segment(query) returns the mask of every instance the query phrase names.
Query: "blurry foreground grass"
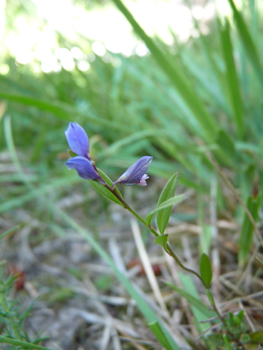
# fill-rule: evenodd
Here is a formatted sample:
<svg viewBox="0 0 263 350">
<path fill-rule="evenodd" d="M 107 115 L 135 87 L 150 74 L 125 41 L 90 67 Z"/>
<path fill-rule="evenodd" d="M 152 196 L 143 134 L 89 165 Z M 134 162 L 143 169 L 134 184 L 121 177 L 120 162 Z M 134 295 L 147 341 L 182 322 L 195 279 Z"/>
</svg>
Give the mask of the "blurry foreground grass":
<svg viewBox="0 0 263 350">
<path fill-rule="evenodd" d="M 138 262 L 128 214 L 98 196 L 87 181 L 81 179 L 72 171 L 68 172 L 64 164 L 68 156 L 64 133 L 69 121 L 76 121 L 87 130 L 90 138 L 92 156 L 103 170 L 113 179 L 141 156 L 146 154 L 155 157 L 148 173 L 152 176 L 147 188 L 125 187 L 124 196 L 144 216 L 153 209 L 164 183 L 176 171 L 180 172 L 178 192 L 185 192 L 188 199 L 174 210 L 167 231 L 171 244 L 187 265 L 196 268 L 203 252 L 211 257 L 214 275 L 212 291 L 222 313 L 237 312 L 244 309 L 247 328 L 242 331 L 246 334 L 262 329 L 262 265 L 256 257 L 262 260 L 262 161 L 263 151 L 262 92 L 263 80 L 261 35 L 262 8 L 259 1 L 243 1 L 243 9 L 239 12 L 231 0 L 232 16 L 228 19 L 220 17 L 211 23 L 209 35 L 203 36 L 196 21 L 197 38 L 190 38 L 188 43 L 168 47 L 158 39 L 149 38 L 120 1 L 113 0 L 152 53 L 144 57 L 124 57 L 107 53 L 112 58 L 108 63 L 97 55 L 87 73 L 77 70 L 34 75 L 28 66 L 17 65 L 12 57 L 5 57 L 10 69 L 8 74 L 0 77 L 1 118 L 0 141 L 0 191 L 1 233 L 16 225 L 24 225 L 2 239 L 2 275 L 6 274 L 5 265 L 13 265 L 25 272 L 26 280 L 23 291 L 12 291 L 10 297 L 21 302 L 25 308 L 37 297 L 25 327 L 32 337 L 39 331 L 51 339 L 45 343 L 48 347 L 66 349 L 81 348 L 94 349 L 150 349 L 159 348 L 137 308 L 149 323 L 157 318 L 161 320 L 179 348 L 206 349 L 223 349 L 225 345 L 215 338 L 220 334 L 220 327 L 209 331 L 196 341 L 197 336 L 212 326 L 209 313 L 203 306 L 208 304 L 205 292 L 197 281 L 182 273 L 152 240 L 147 231 L 140 227 L 142 238 L 147 247 L 148 258 L 158 270 L 161 299 L 156 298 L 158 291 L 151 289 Z M 261 337 L 255 345 L 250 339 L 243 349 L 260 349 Z M 175 293 L 163 283 L 164 278 L 181 289 Z M 188 297 L 186 304 L 182 290 L 195 297 L 195 303 Z M 252 217 L 248 216 L 242 203 L 246 206 Z M 67 42 L 68 48 L 77 43 Z M 127 290 L 136 302 L 136 307 Z"/>
</svg>

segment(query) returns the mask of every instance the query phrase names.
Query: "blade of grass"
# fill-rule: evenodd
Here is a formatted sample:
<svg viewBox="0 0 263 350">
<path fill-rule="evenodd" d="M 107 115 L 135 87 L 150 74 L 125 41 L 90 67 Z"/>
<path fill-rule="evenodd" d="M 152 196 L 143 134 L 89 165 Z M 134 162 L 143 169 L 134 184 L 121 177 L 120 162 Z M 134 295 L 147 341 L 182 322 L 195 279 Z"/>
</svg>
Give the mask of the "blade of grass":
<svg viewBox="0 0 263 350">
<path fill-rule="evenodd" d="M 64 176 L 66 177 L 62 179 L 58 179 L 54 180 L 48 184 L 42 185 L 42 186 L 31 191 L 25 194 L 8 200 L 0 204 L 0 213 L 16 208 L 21 207 L 26 203 L 34 199 L 38 199 L 38 198 L 42 199 L 44 195 L 54 191 L 55 190 L 57 191 L 58 189 L 67 187 L 70 184 L 77 183 L 81 181 L 77 176 L 73 177 L 68 177 Z"/>
<path fill-rule="evenodd" d="M 245 212 L 244 214 L 243 225 L 242 225 L 240 238 L 239 243 L 239 247 L 238 260 L 240 265 L 243 266 L 244 263 L 249 253 L 253 237 L 254 228 Z M 256 221 L 258 217 L 258 213 L 259 207 L 261 203 L 261 197 L 260 195 L 255 198 L 251 197 L 253 196 L 249 196 L 247 202 L 247 207 L 254 219 Z"/>
<path fill-rule="evenodd" d="M 215 82 L 217 84 L 219 92 L 218 96 L 213 97 L 216 98 L 219 102 L 221 106 L 225 109 L 225 111 L 229 112 L 229 108 L 227 99 L 225 94 L 226 88 L 226 84 L 223 73 L 219 68 L 217 63 L 213 55 L 214 52 L 211 50 L 211 46 L 208 41 L 206 36 L 202 34 L 199 24 L 197 20 L 193 14 L 193 8 L 192 10 L 193 4 L 188 0 L 186 0 L 187 6 L 191 9 L 192 17 L 196 29 L 198 30 L 201 46 L 203 50 L 205 56 L 207 60 L 207 62 L 211 69 L 210 71 L 216 77 Z"/>
<path fill-rule="evenodd" d="M 190 304 L 196 308 L 207 318 L 211 318 L 216 316 L 215 312 L 211 311 L 202 301 L 198 299 L 194 296 L 182 289 L 166 281 L 165 283 L 170 287 L 176 291 L 182 296 L 187 299 L 187 300 Z"/>
<path fill-rule="evenodd" d="M 153 333 L 154 333 L 156 337 L 159 341 L 162 346 L 167 350 L 173 350 L 173 348 L 163 332 L 162 329 L 157 321 L 153 322 L 148 324 L 148 325 L 151 329 Z"/>
<path fill-rule="evenodd" d="M 17 225 L 12 228 L 8 230 L 0 235 L 0 241 L 6 236 L 13 232 L 19 228 L 21 227 L 21 225 Z"/>
<path fill-rule="evenodd" d="M 47 348 L 43 346 L 33 344 L 21 341 L 6 337 L 2 336 L 0 336 L 0 343 L 10 344 L 12 345 L 21 347 L 22 349 L 26 349 L 43 350 L 52 350 L 54 349 Z"/>
<path fill-rule="evenodd" d="M 263 73 L 258 53 L 256 47 L 243 18 L 237 8 L 233 0 L 228 0 L 229 3 L 233 11 L 234 17 L 240 37 L 241 40 L 244 46 L 246 53 L 249 58 L 263 88 Z"/>
<path fill-rule="evenodd" d="M 191 276 L 185 274 L 180 272 L 179 274 L 180 280 L 184 288 L 183 292 L 184 291 L 185 296 L 189 302 L 191 306 L 192 311 L 197 322 L 197 328 L 200 333 L 204 332 L 206 330 L 210 327 L 210 323 L 203 323 L 207 318 L 214 317 L 215 313 L 212 311 L 202 303 L 201 299 L 191 277 Z M 197 304 L 193 305 L 193 300 L 197 300 Z M 190 300 L 189 295 L 193 298 L 195 299 L 191 299 Z M 189 291 L 189 293 L 186 293 L 185 291 Z M 179 291 L 182 292 L 182 290 Z"/>
<path fill-rule="evenodd" d="M 70 105 L 63 102 L 55 102 L 51 103 L 44 100 L 38 99 L 37 98 L 24 95 L 0 92 L 0 97 L 5 100 L 21 104 L 32 107 L 35 107 L 41 110 L 52 113 L 58 117 L 63 120 L 69 121 L 73 119 L 77 116 L 85 117 L 96 124 L 107 126 L 112 129 L 123 130 L 129 131 L 130 129 L 126 127 L 119 123 L 113 121 L 109 121 L 105 119 L 103 119 L 96 115 L 92 115 L 92 113 L 87 113 L 83 114 Z"/>
<path fill-rule="evenodd" d="M 236 69 L 233 52 L 233 48 L 230 36 L 230 28 L 229 23 L 226 18 L 224 27 L 219 21 L 220 32 L 221 36 L 221 44 L 227 70 L 226 73 L 227 84 L 229 88 L 233 113 L 237 130 L 237 134 L 240 139 L 243 139 L 245 126 L 244 121 L 244 110 L 242 98 L 239 86 L 240 86 Z"/>
<path fill-rule="evenodd" d="M 205 109 L 196 94 L 192 92 L 192 90 L 186 81 L 186 78 L 184 77 L 175 63 L 172 66 L 171 62 L 159 48 L 155 43 L 145 32 L 135 19 L 131 13 L 127 8 L 122 2 L 121 0 L 112 0 L 118 8 L 130 23 L 135 31 L 139 36 L 145 43 L 151 52 L 156 61 L 166 74 L 176 89 L 180 94 L 182 98 L 192 111 L 195 117 L 204 131 L 206 141 L 210 142 L 214 140 L 217 129 L 217 126 L 213 118 Z"/>
</svg>

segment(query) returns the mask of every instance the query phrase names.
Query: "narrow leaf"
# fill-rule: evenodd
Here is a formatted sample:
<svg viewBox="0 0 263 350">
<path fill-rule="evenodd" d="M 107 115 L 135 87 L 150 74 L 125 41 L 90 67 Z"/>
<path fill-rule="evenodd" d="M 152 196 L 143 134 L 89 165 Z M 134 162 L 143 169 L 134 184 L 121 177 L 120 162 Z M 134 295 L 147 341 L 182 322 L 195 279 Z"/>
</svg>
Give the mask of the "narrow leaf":
<svg viewBox="0 0 263 350">
<path fill-rule="evenodd" d="M 158 207 L 164 202 L 169 199 L 173 197 L 174 197 L 178 178 L 178 173 L 175 173 L 168 181 L 162 191 L 158 201 Z M 172 206 L 165 208 L 157 212 L 157 224 L 161 235 L 163 235 L 169 220 L 172 208 Z"/>
<path fill-rule="evenodd" d="M 210 261 L 208 256 L 204 253 L 203 255 L 202 253 L 200 264 L 200 274 L 205 283 L 206 287 L 209 288 L 212 280 L 213 275 Z"/>
<path fill-rule="evenodd" d="M 232 350 L 232 348 L 229 342 L 226 334 L 223 335 L 223 336 L 225 343 L 226 346 L 228 350 Z"/>
<path fill-rule="evenodd" d="M 173 348 L 166 337 L 159 324 L 156 320 L 155 322 L 149 323 L 148 325 L 152 331 L 153 332 L 160 343 L 166 350 L 173 350 Z"/>
<path fill-rule="evenodd" d="M 228 0 L 233 11 L 235 20 L 239 34 L 240 34 L 240 38 L 244 46 L 246 53 L 250 60 L 254 68 L 262 86 L 263 88 L 263 73 L 258 53 L 256 49 L 256 45 L 255 45 L 253 40 L 245 23 L 243 18 L 237 8 L 233 0 Z"/>
<path fill-rule="evenodd" d="M 260 257 L 256 257 L 256 258 L 263 266 L 263 261 L 258 258 Z"/>
<path fill-rule="evenodd" d="M 225 22 L 225 26 L 220 25 L 221 40 L 221 44 L 225 61 L 226 67 L 226 73 L 227 85 L 229 89 L 230 96 L 232 109 L 236 126 L 238 138 L 243 139 L 245 125 L 244 122 L 244 111 L 242 98 L 240 90 L 240 85 L 237 73 L 234 59 L 233 48 L 230 36 L 230 28 L 229 23 L 226 18 Z"/>
<path fill-rule="evenodd" d="M 22 226 L 21 224 L 19 225 L 17 225 L 8 230 L 0 235 L 0 241 L 6 236 L 13 232 Z"/>
<path fill-rule="evenodd" d="M 52 350 L 52 349 L 42 346 L 18 340 L 3 336 L 0 336 L 0 343 L 10 344 L 16 346 L 18 346 L 24 349 L 45 350 Z"/>
<path fill-rule="evenodd" d="M 30 96 L 26 95 L 17 94 L 2 92 L 0 92 L 0 97 L 5 100 L 25 105 L 30 107 L 32 106 L 44 111 L 49 112 L 55 115 L 60 119 L 69 121 L 72 119 L 72 115 L 77 116 L 83 117 L 83 113 L 81 113 L 73 106 L 64 102 L 50 102 Z M 113 129 L 130 131 L 126 126 L 121 124 L 117 122 L 107 120 L 99 117 L 93 112 L 89 111 L 88 119 L 93 122 L 97 125 L 102 125 L 107 126 Z"/>
<path fill-rule="evenodd" d="M 168 238 L 168 234 L 164 234 L 159 236 L 154 240 L 154 244 L 155 243 L 163 247 L 166 252 L 167 250 L 167 244 Z"/>
<path fill-rule="evenodd" d="M 233 141 L 226 131 L 222 129 L 220 130 L 219 131 L 217 137 L 217 144 L 219 145 L 220 149 L 222 149 L 225 154 L 228 154 L 229 158 L 232 162 L 233 165 L 233 160 L 235 160 L 236 154 L 235 145 Z"/>
<path fill-rule="evenodd" d="M 161 210 L 176 204 L 184 200 L 187 197 L 183 194 L 182 194 L 169 199 L 164 202 L 158 207 L 152 211 L 147 215 L 145 219 L 148 226 L 150 224 L 152 219 L 156 212 L 157 212 Z"/>
<path fill-rule="evenodd" d="M 253 234 L 254 230 L 253 226 L 246 213 L 244 213 L 244 217 L 242 226 L 241 231 L 241 235 L 239 241 L 239 249 L 238 260 L 241 265 L 244 263 L 249 253 L 250 248 L 253 238 Z M 254 219 L 256 221 L 258 217 L 258 213 L 259 207 L 261 200 L 261 196 L 259 196 L 255 199 L 251 196 L 249 196 L 247 202 L 247 207 Z"/>
</svg>

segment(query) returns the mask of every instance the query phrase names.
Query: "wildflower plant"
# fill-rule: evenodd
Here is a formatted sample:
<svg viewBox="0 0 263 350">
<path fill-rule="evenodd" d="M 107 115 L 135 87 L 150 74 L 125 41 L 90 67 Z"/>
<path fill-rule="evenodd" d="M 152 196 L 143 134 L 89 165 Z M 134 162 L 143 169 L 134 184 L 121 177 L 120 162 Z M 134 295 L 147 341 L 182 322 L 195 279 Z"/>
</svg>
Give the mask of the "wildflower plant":
<svg viewBox="0 0 263 350">
<path fill-rule="evenodd" d="M 114 182 L 101 170 L 97 168 L 89 153 L 89 142 L 87 134 L 81 126 L 76 123 L 70 122 L 68 128 L 65 133 L 70 148 L 69 153 L 71 157 L 66 163 L 69 169 L 75 169 L 80 177 L 89 180 L 93 187 L 107 198 L 122 206 L 129 211 L 144 225 L 154 234 L 156 238 L 154 242 L 162 247 L 177 263 L 182 269 L 196 276 L 202 283 L 206 290 L 207 297 L 214 311 L 214 319 L 219 321 L 219 324 L 223 325 L 224 335 L 221 339 L 226 345 L 228 341 L 233 342 L 239 349 L 243 349 L 243 343 L 252 341 L 251 334 L 243 334 L 241 329 L 243 326 L 242 320 L 243 316 L 233 318 L 232 316 L 224 317 L 220 314 L 210 289 L 213 274 L 209 258 L 205 253 L 201 256 L 199 273 L 185 266 L 171 248 L 168 242 L 168 235 L 165 231 L 171 212 L 172 206 L 185 199 L 184 195 L 175 196 L 176 185 L 178 178 L 178 173 L 175 173 L 168 181 L 161 193 L 158 203 L 157 208 L 150 212 L 144 219 L 126 203 L 116 184 L 146 186 L 148 177 L 147 172 L 153 158 L 154 157 L 148 156 L 141 157 L 137 162 L 132 165 Z M 169 339 L 163 340 L 164 335 L 156 331 L 155 334 L 160 342 L 167 349 L 171 349 L 168 345 Z M 156 213 L 159 233 L 153 228 L 151 222 Z M 233 320 L 239 320 L 235 324 L 237 331 L 233 333 Z M 169 283 L 166 283 L 173 289 L 178 290 L 178 288 Z M 153 331 L 155 327 L 150 327 Z M 211 340 L 213 343 L 213 336 Z"/>
</svg>

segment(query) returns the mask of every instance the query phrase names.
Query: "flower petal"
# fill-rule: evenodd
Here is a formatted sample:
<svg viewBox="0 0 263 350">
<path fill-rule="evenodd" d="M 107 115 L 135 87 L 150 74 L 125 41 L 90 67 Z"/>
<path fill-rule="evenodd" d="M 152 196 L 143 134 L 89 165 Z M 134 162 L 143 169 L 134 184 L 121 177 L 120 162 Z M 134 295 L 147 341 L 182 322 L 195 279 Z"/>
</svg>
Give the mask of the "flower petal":
<svg viewBox="0 0 263 350">
<path fill-rule="evenodd" d="M 138 183 L 138 185 L 143 186 L 147 186 L 147 184 L 146 180 L 150 178 L 149 177 L 147 174 L 144 174 Z"/>
<path fill-rule="evenodd" d="M 68 128 L 65 132 L 66 137 L 70 148 L 73 152 L 79 156 L 87 157 L 89 160 L 89 142 L 88 137 L 85 131 L 80 125 L 75 122 L 74 123 L 70 122 Z"/>
<path fill-rule="evenodd" d="M 150 177 L 146 174 L 147 171 L 153 158 L 154 157 L 147 156 L 143 156 L 145 157 L 140 158 L 137 162 L 128 168 L 114 184 L 117 183 L 131 184 L 135 184 L 137 183 L 142 186 L 146 186 L 147 185 L 145 180 Z"/>
<path fill-rule="evenodd" d="M 101 180 L 101 176 L 97 173 L 92 164 L 87 158 L 79 156 L 67 160 L 69 161 L 65 162 L 69 169 L 75 169 L 78 173 L 78 175 L 82 178 L 90 180 Z"/>
</svg>

